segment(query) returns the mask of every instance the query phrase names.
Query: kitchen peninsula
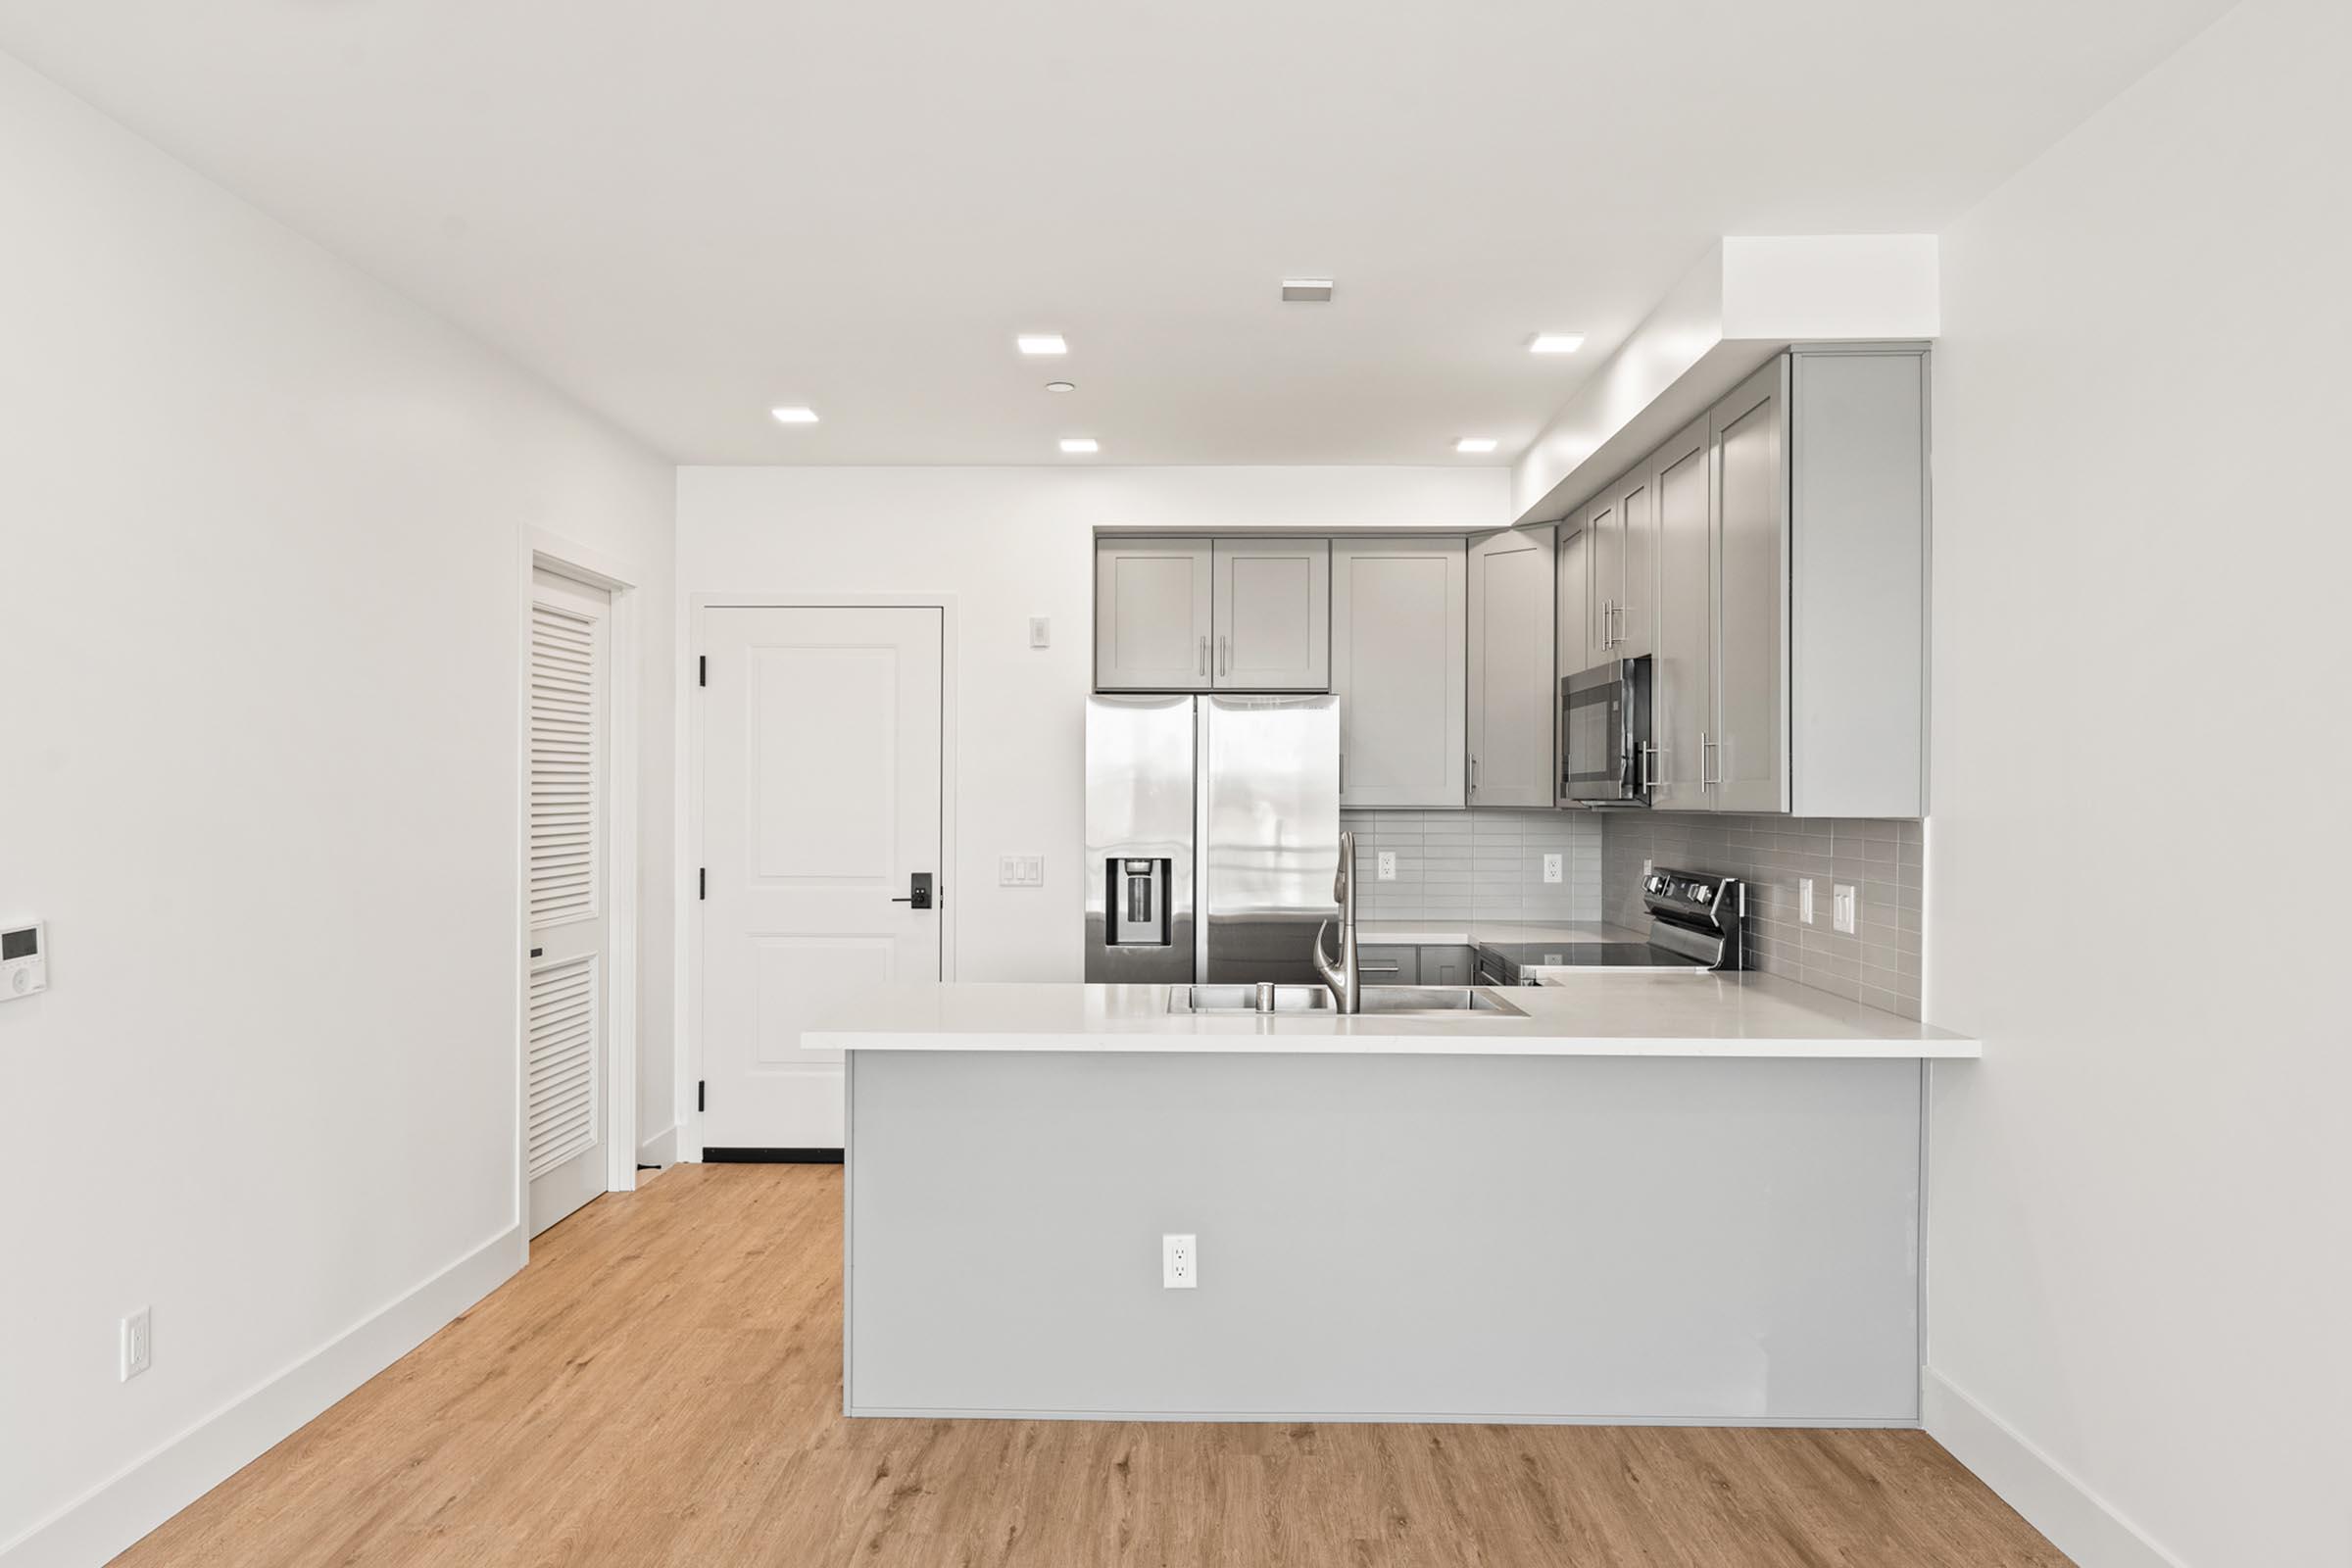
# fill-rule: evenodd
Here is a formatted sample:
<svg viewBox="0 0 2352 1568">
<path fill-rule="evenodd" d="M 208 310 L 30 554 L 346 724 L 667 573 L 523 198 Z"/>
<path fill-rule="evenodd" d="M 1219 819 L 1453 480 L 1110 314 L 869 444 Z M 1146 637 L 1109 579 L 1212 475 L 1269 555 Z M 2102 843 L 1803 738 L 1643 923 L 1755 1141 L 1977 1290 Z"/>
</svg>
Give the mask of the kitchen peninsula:
<svg viewBox="0 0 2352 1568">
<path fill-rule="evenodd" d="M 1212 1419 L 1380 1419 L 1899 1425 L 1917 1420 L 1923 1062 L 1978 1054 L 1976 1042 L 1765 974 L 1580 974 L 1563 985 L 1484 991 L 1482 1010 L 1431 1015 L 1172 1011 L 1170 985 L 957 985 L 880 988 L 808 1033 L 805 1045 L 847 1054 L 849 1096 L 845 1402 L 851 1414 Z M 1162 1237 L 1195 1237 L 1193 1288 L 1162 1287 Z"/>
</svg>

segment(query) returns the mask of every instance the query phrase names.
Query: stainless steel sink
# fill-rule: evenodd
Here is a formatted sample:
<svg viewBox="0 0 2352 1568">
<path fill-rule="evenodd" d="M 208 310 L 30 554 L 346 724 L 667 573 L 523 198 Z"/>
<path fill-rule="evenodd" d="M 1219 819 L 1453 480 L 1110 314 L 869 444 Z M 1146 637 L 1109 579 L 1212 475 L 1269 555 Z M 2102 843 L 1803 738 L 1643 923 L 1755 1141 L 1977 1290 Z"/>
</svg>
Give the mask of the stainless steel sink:
<svg viewBox="0 0 2352 1568">
<path fill-rule="evenodd" d="M 1172 1013 L 1245 1015 L 1264 1012 L 1335 1014 L 1332 993 L 1321 985 L 1278 985 L 1271 987 L 1271 1008 L 1259 1007 L 1259 986 L 1231 985 L 1172 986 L 1167 1008 Z M 1361 1014 L 1387 1016 L 1451 1016 L 1477 1014 L 1525 1017 L 1524 1011 L 1488 989 L 1464 987 L 1366 986 L 1361 993 Z"/>
</svg>

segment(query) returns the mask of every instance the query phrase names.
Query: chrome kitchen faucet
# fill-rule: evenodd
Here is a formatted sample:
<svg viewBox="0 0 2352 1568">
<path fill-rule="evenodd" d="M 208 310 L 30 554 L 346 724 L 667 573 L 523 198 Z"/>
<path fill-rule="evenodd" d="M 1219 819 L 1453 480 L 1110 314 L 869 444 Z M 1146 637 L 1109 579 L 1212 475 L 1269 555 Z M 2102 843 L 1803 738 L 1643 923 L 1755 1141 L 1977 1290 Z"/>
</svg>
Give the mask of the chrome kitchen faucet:
<svg viewBox="0 0 2352 1568">
<path fill-rule="evenodd" d="M 1354 858 L 1354 836 L 1351 830 L 1343 830 L 1339 837 L 1339 861 L 1334 883 L 1334 898 L 1341 909 L 1338 962 L 1326 959 L 1322 935 L 1331 923 L 1327 918 L 1319 924 L 1313 948 L 1314 965 L 1333 995 L 1336 1011 L 1353 1015 L 1361 1011 L 1361 993 L 1352 878 Z"/>
</svg>

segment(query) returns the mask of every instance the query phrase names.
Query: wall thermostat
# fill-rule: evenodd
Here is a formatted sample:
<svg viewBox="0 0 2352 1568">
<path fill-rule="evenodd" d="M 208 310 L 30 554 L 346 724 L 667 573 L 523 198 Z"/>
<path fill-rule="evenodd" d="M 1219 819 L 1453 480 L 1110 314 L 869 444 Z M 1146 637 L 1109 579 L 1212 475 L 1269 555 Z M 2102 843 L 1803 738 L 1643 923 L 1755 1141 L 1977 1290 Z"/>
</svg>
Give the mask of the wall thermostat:
<svg viewBox="0 0 2352 1568">
<path fill-rule="evenodd" d="M 31 995 L 46 990 L 46 957 L 45 923 L 37 922 L 27 925 L 0 928 L 0 1001 Z"/>
</svg>

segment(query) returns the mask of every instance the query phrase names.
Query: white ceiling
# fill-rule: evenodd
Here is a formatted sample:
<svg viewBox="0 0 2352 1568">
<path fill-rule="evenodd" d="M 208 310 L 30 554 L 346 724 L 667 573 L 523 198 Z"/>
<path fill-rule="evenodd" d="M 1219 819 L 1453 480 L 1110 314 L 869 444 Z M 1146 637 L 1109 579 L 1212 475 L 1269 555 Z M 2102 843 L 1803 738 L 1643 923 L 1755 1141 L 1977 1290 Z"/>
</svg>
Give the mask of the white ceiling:
<svg viewBox="0 0 2352 1568">
<path fill-rule="evenodd" d="M 168 150 L 490 342 L 681 463 L 1507 464 L 1645 311 L 1720 234 L 1936 231 L 2222 10 L 2225 0 L 1199 0 L 1164 6 L 1099 0 L 0 0 L 0 44 Z M 1305 273 L 1339 280 L 1332 306 L 1279 306 L 1279 279 Z M 1539 327 L 1589 332 L 1581 355 L 1536 360 L 1521 345 Z M 1066 360 L 1020 359 L 1014 332 L 1066 333 Z M 783 402 L 815 406 L 821 424 L 785 429 L 765 410 Z M 1099 436 L 1100 458 L 1060 458 L 1062 434 Z M 1454 458 L 1461 434 L 1497 436 L 1492 457 Z"/>
</svg>

